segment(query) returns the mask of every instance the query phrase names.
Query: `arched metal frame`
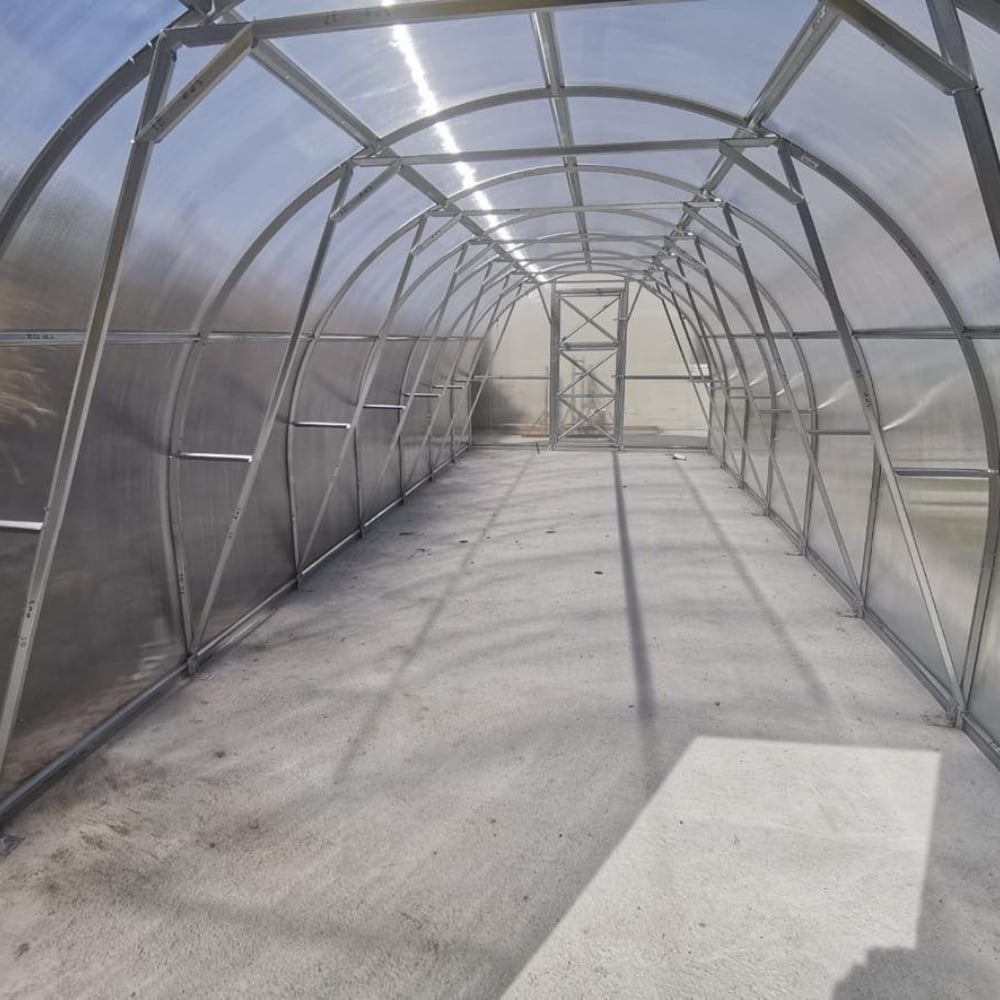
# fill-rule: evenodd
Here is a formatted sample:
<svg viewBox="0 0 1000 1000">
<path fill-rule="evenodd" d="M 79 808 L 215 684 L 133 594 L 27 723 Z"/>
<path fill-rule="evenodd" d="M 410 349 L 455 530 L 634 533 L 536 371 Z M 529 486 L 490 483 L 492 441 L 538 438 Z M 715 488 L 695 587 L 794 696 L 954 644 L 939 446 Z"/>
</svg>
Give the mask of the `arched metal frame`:
<svg viewBox="0 0 1000 1000">
<path fill-rule="evenodd" d="M 306 563 L 322 517 L 322 508 L 303 552 L 299 552 L 293 467 L 295 407 L 324 326 L 367 266 L 411 232 L 414 236 L 389 310 L 372 342 L 353 419 L 331 478 L 327 501 L 361 417 L 391 323 L 410 295 L 452 258 L 457 258 L 447 289 L 422 324 L 434 332 L 415 338 L 401 378 L 401 417 L 379 477 L 396 449 L 422 377 L 454 293 L 483 273 L 476 296 L 456 316 L 449 332 L 468 314 L 454 364 L 484 318 L 488 329 L 552 275 L 596 270 L 628 276 L 660 299 L 672 327 L 671 307 L 691 345 L 699 343 L 711 369 L 707 422 L 718 390 L 729 408 L 733 400 L 732 380 L 718 345 L 726 341 L 748 400 L 768 443 L 768 477 L 756 476 L 764 509 L 780 520 L 770 506 L 771 477 L 777 475 L 790 514 L 798 518 L 775 455 L 780 401 L 786 401 L 809 464 L 801 524 L 787 525 L 800 547 L 842 589 L 845 583 L 809 546 L 809 512 L 818 489 L 841 553 L 849 598 L 915 668 L 950 712 L 982 744 L 991 742 L 967 707 L 992 588 L 1000 529 L 1000 437 L 988 382 L 964 318 L 941 278 L 898 221 L 855 183 L 807 149 L 761 126 L 841 18 L 861 30 L 955 101 L 995 240 L 1000 245 L 1000 165 L 954 3 L 936 0 L 928 4 L 943 57 L 859 0 L 829 0 L 819 3 L 746 116 L 669 93 L 610 86 L 567 86 L 561 78 L 554 24 L 547 10 L 581 5 L 578 0 L 539 3 L 532 18 L 546 86 L 497 94 L 449 107 L 378 137 L 272 44 L 270 39 L 296 33 L 525 10 L 507 0 L 456 0 L 345 12 L 332 27 L 315 14 L 248 23 L 222 6 L 184 14 L 91 93 L 34 160 L 0 213 L 0 254 L 65 156 L 109 108 L 144 79 L 147 85 L 65 423 L 0 723 L 0 766 L 13 726 L 120 276 L 121 261 L 155 140 L 187 112 L 165 97 L 176 45 L 223 45 L 206 69 L 248 54 L 363 146 L 303 191 L 273 218 L 209 295 L 199 315 L 196 333 L 174 373 L 165 507 L 173 544 L 169 560 L 177 582 L 190 670 L 236 626 L 205 642 L 211 607 L 282 398 L 288 389 L 292 406 L 285 447 L 297 579 L 328 556 Z M 954 663 L 878 416 L 875 387 L 843 308 L 795 168 L 802 165 L 834 185 L 889 235 L 915 267 L 942 310 L 975 388 L 987 455 L 988 502 L 983 554 L 964 658 Z M 255 258 L 301 209 L 335 184 L 337 193 L 320 241 L 202 613 L 195 624 L 188 603 L 176 463 L 183 455 L 183 427 L 201 350 L 211 338 L 214 319 Z M 880 478 L 885 481 L 950 682 L 945 689 L 865 604 L 866 566 L 857 578 L 818 465 L 815 391 L 806 356 L 778 300 L 756 279 L 734 219 L 758 230 L 823 294 L 849 365 L 876 455 L 865 548 L 868 561 Z M 720 157 L 702 185 L 626 166 L 583 163 L 572 139 L 566 100 L 571 96 L 613 98 L 672 107 L 718 120 L 741 137 L 777 144 L 785 178 L 774 178 L 719 139 Z M 549 101 L 561 146 L 552 153 L 563 161 L 483 180 L 448 197 L 413 169 L 422 157 L 398 156 L 392 145 L 459 116 L 526 101 Z M 382 242 L 338 289 L 309 333 L 304 329 L 338 220 L 397 173 L 429 199 L 429 207 Z M 690 193 L 677 224 L 628 207 L 587 206 L 577 178 L 588 171 L 629 174 Z M 732 166 L 741 167 L 773 190 L 783 186 L 796 208 L 813 260 L 807 261 L 765 222 L 714 192 Z M 479 192 L 530 176 L 559 173 L 566 174 L 571 204 L 517 214 L 498 209 L 499 224 L 483 229 L 457 203 Z M 556 213 L 575 215 L 578 230 L 534 239 L 538 244 L 576 237 L 581 251 L 537 257 L 526 267 L 511 227 Z M 755 344 L 768 385 L 770 424 L 754 399 L 743 356 L 726 318 L 724 300 L 739 314 Z M 800 413 L 764 303 L 777 315 L 799 364 L 808 406 Z M 471 232 L 409 283 L 413 261 L 456 222 Z M 587 214 L 638 218 L 665 230 L 662 237 L 588 228 Z M 743 274 L 757 322 L 711 270 L 706 250 Z M 349 202 L 345 201 L 352 172 L 377 164 L 386 169 Z M 631 255 L 594 248 L 602 235 L 653 252 Z M 726 227 L 701 219 L 699 198 L 717 203 Z M 455 218 L 420 243 L 428 219 L 442 212 Z M 687 267 L 703 273 L 710 296 L 688 282 Z M 409 367 L 420 343 L 426 347 L 408 390 Z M 502 282 L 500 291 L 477 316 L 485 292 Z M 744 412 L 741 452 L 746 462 L 750 448 Z M 967 11 L 996 29 L 974 3 Z M 682 284 L 689 302 L 680 301 L 673 282 Z M 692 238 L 695 256 L 677 244 Z M 401 465 L 400 490 L 409 492 Z M 466 260 L 476 243 L 485 250 Z"/>
</svg>

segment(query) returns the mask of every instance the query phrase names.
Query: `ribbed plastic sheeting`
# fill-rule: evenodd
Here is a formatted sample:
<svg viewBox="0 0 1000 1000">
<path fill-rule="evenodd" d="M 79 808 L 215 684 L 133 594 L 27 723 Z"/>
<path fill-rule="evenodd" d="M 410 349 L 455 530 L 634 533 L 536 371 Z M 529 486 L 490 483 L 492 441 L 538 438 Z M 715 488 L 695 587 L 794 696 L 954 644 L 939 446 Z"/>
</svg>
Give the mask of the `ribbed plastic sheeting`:
<svg viewBox="0 0 1000 1000">
<path fill-rule="evenodd" d="M 990 0 L 827 0 L 513 3 L 508 0 L 440 0 L 327 10 L 321 0 L 136 0 L 98 4 L 9 2 L 0 13 L 0 643 L 0 812 L 7 812 L 175 677 L 236 638 L 276 599 L 469 444 L 471 407 L 506 316 L 526 302 L 547 308 L 554 278 L 583 273 L 623 276 L 661 312 L 702 381 L 693 380 L 717 457 L 990 754 L 1000 733 L 1000 585 L 994 580 L 1000 520 L 1000 173 L 994 132 L 1000 111 L 1000 6 Z"/>
</svg>

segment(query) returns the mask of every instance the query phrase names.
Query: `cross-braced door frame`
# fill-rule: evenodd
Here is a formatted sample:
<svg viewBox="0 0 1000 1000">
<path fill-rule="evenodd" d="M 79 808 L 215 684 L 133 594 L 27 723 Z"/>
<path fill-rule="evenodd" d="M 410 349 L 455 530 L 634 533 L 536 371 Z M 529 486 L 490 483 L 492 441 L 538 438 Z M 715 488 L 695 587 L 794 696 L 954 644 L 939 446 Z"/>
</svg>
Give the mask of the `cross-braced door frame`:
<svg viewBox="0 0 1000 1000">
<path fill-rule="evenodd" d="M 624 409 L 625 361 L 628 303 L 628 283 L 614 284 L 603 282 L 592 286 L 554 288 L 552 294 L 550 337 L 549 400 L 549 446 L 553 449 L 585 428 L 595 430 L 608 439 L 609 445 L 622 449 Z M 568 333 L 563 334 L 564 305 L 576 323 Z M 572 339 L 582 331 L 596 334 L 592 339 Z M 606 371 L 611 361 L 615 363 L 613 379 L 608 378 Z M 611 414 L 611 430 L 606 426 L 609 410 Z M 589 359 L 585 362 L 576 357 L 581 352 Z"/>
</svg>

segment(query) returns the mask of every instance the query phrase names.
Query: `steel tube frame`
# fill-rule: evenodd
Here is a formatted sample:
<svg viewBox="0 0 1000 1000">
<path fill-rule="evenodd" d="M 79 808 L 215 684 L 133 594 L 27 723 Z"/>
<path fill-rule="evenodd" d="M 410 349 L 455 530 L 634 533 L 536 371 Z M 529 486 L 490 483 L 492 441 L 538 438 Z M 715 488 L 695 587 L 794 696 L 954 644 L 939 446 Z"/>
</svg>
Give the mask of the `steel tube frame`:
<svg viewBox="0 0 1000 1000">
<path fill-rule="evenodd" d="M 808 157 L 808 154 L 799 155 L 803 152 L 797 148 L 799 147 L 789 146 L 789 152 L 798 159 L 803 160 L 812 169 L 816 170 L 828 179 L 831 179 L 830 170 L 822 161 L 818 161 L 813 157 Z M 793 74 L 793 68 L 788 65 L 792 60 L 790 59 L 791 51 L 782 61 L 772 78 L 769 82 L 768 86 L 776 90 L 780 88 L 774 81 L 780 77 L 784 72 L 786 79 L 788 75 Z M 862 208 L 872 214 L 870 205 L 865 204 L 864 201 L 859 201 L 856 187 L 853 192 L 847 188 L 851 186 L 849 181 L 841 176 L 839 181 L 835 180 L 832 181 L 844 190 L 856 201 L 858 201 Z M 995 512 L 997 509 L 997 505 L 994 499 L 995 485 L 996 475 L 991 477 L 991 488 L 990 511 L 988 522 L 988 530 L 987 534 L 989 534 L 989 529 L 995 526 L 997 522 Z M 766 115 L 768 101 L 763 96 L 758 99 L 757 105 L 764 104 L 764 110 L 762 113 L 759 108 L 757 112 L 752 111 L 746 120 L 751 124 L 761 121 Z M 989 591 L 989 585 L 986 561 L 984 558 L 984 564 L 983 571 L 981 578 L 980 594 L 982 595 L 982 607 L 985 608 L 985 599 Z M 939 293 L 943 290 L 939 287 L 935 289 L 936 282 L 939 286 L 939 282 L 935 274 L 929 268 L 927 272 L 922 271 L 927 282 L 939 297 L 939 302 L 941 297 Z M 978 4 L 971 2 L 962 2 L 963 8 L 969 9 L 974 16 L 982 16 L 981 11 L 977 15 L 977 8 L 981 8 L 983 4 Z M 962 326 L 963 337 L 959 339 L 963 341 L 963 350 L 968 350 L 967 359 L 970 353 L 974 354 L 971 344 L 968 343 L 968 334 Z M 995 438 L 995 422 L 991 414 L 991 420 L 986 424 L 987 448 L 991 448 L 989 424 L 994 424 L 994 440 Z M 967 669 L 964 672 L 964 679 L 967 683 L 971 683 L 971 670 Z M 894 234 L 890 233 L 904 249 L 906 249 L 905 238 L 901 239 Z M 803 364 L 803 376 L 809 381 L 808 367 Z M 0 225 L 0 236 L 9 235 L 9 233 L 5 234 L 2 225 Z M 60 148 L 65 151 L 73 146 L 64 144 Z M 876 221 L 883 225 L 883 228 L 886 228 L 883 220 L 876 217 Z M 815 23 L 810 22 L 810 29 L 814 31 Z M 123 76 L 120 86 L 124 86 L 125 82 L 125 78 Z M 981 585 L 983 580 L 987 581 L 985 588 Z M 967 654 L 967 668 L 970 661 L 969 659 L 970 654 Z M 991 471 L 995 463 L 990 461 Z M 798 59 L 802 60 L 803 58 L 800 52 Z M 12 206 L 8 201 L 7 210 Z M 977 598 L 977 608 L 980 603 L 978 596 Z M 824 23 L 829 24 L 832 19 L 829 19 Z M 114 93 L 114 88 L 110 87 L 110 92 Z M 971 658 L 974 662 L 975 657 L 972 653 Z M 801 47 L 808 49 L 806 44 Z M 974 374 L 973 379 L 975 384 L 976 378 Z M 783 84 L 786 90 L 788 84 Z M 970 369 L 973 367 L 970 361 Z M 971 635 L 970 637 L 970 649 L 971 647 Z M 989 211 L 989 204 L 986 209 Z M 775 99 L 772 104 L 777 102 Z M 843 186 L 846 183 L 848 187 Z M 821 12 L 824 8 L 820 8 Z M 6 214 L 3 218 L 7 218 Z M 977 392 L 978 390 L 978 382 L 977 384 Z M 765 90 L 769 89 L 766 86 Z M 993 221 L 991 216 L 991 222 Z"/>
</svg>

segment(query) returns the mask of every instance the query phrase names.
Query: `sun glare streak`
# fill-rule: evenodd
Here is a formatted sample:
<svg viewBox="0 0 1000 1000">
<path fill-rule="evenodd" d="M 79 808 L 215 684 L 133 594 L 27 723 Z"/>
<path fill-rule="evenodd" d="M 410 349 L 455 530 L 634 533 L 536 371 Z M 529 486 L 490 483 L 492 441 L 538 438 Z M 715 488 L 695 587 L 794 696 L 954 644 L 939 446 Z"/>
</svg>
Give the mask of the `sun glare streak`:
<svg viewBox="0 0 1000 1000">
<path fill-rule="evenodd" d="M 420 99 L 419 111 L 422 116 L 434 115 L 441 111 L 442 107 L 427 78 L 427 74 L 416 47 L 412 34 L 406 25 L 395 25 L 391 28 L 393 45 L 401 55 Z M 507 227 L 503 226 L 488 196 L 483 191 L 475 191 L 472 196 L 474 202 L 479 209 L 487 213 L 484 217 L 487 229 L 492 230 L 503 248 L 519 263 L 532 273 L 537 273 L 538 268 L 528 260 L 523 250 L 517 248 L 515 239 Z M 437 121 L 431 128 L 444 152 L 458 156 L 461 151 L 449 124 Z M 476 186 L 479 182 L 476 172 L 468 162 L 457 161 L 452 165 L 459 178 L 464 189 Z M 382 0 L 381 5 L 387 7 L 395 5 L 396 0 Z"/>
</svg>

